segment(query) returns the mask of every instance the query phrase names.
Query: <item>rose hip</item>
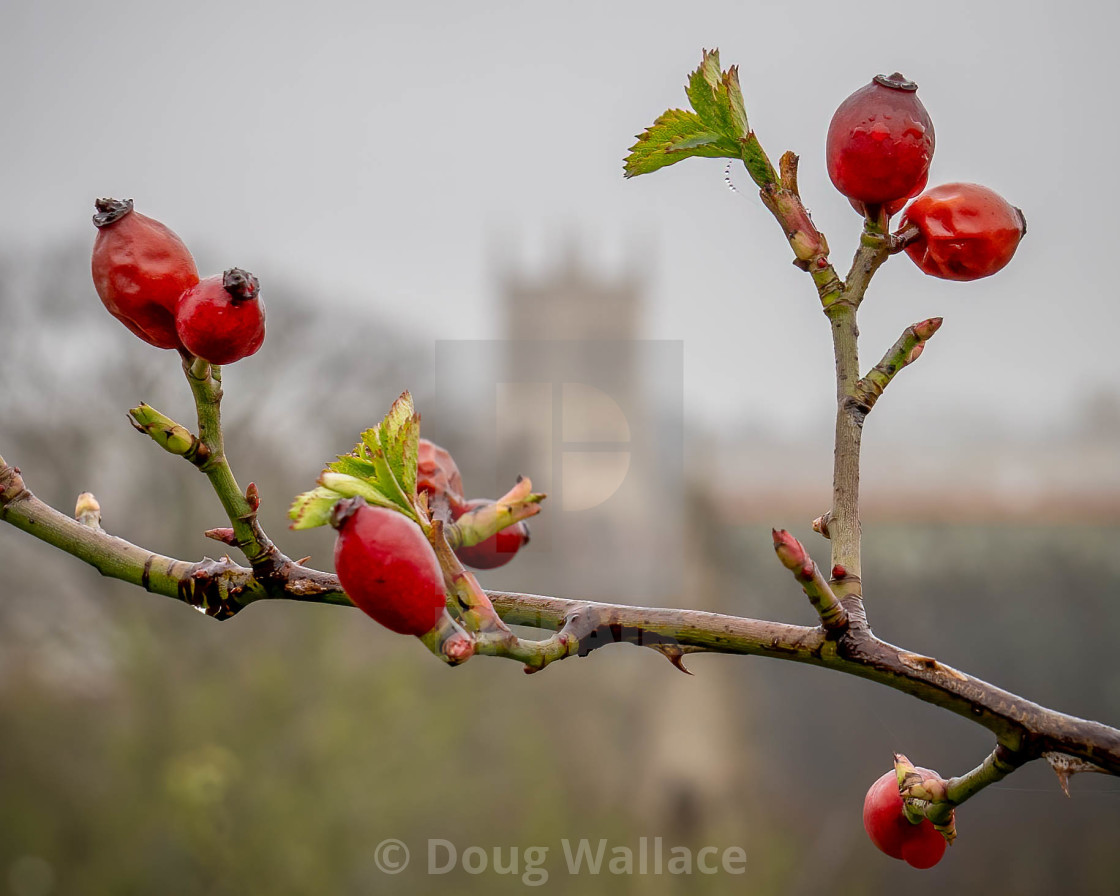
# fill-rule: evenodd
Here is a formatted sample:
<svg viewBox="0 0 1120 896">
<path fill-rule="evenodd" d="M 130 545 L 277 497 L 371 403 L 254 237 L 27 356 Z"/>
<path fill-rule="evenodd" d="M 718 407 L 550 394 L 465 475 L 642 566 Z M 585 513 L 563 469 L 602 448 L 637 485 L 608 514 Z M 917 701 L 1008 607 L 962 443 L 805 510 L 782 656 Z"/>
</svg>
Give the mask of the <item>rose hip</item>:
<svg viewBox="0 0 1120 896">
<path fill-rule="evenodd" d="M 92 253 L 91 268 L 94 285 L 105 307 L 132 332 L 145 341 L 160 348 L 173 349 L 182 347 L 175 325 L 175 313 L 181 293 L 199 282 L 198 272 L 192 256 L 183 241 L 162 223 L 133 210 L 133 200 L 97 199 L 93 221 L 98 229 Z"/>
<path fill-rule="evenodd" d="M 520 548 L 527 544 L 530 539 L 529 527 L 523 522 L 519 521 L 501 530 L 480 543 L 470 546 L 461 546 L 455 549 L 455 553 L 463 563 L 476 569 L 489 569 L 501 567 L 511 561 Z M 469 501 L 453 514 L 456 519 L 468 511 L 493 503 L 486 499 L 475 499 Z"/>
<path fill-rule="evenodd" d="M 970 183 L 951 183 L 932 188 L 913 201 L 901 221 L 901 231 L 913 224 L 921 236 L 905 248 L 907 253 L 925 274 L 949 280 L 969 281 L 993 275 L 1007 265 L 1026 231 L 1026 223 L 1021 211 L 988 188 Z"/>
<path fill-rule="evenodd" d="M 915 868 L 928 869 L 937 864 L 944 854 L 947 845 L 945 839 L 928 819 L 923 819 L 917 824 L 913 824 L 905 815 L 896 772 L 892 769 L 874 782 L 866 794 L 863 812 L 863 822 L 870 839 L 881 851 L 894 858 L 903 860 Z"/>
<path fill-rule="evenodd" d="M 182 294 L 176 317 L 177 332 L 182 344 L 192 354 L 216 365 L 229 364 L 253 354 L 262 346 L 265 334 L 265 307 L 259 296 L 259 282 L 255 276 L 238 268 L 232 268 L 219 275 L 206 278 Z"/>
<path fill-rule="evenodd" d="M 354 604 L 385 627 L 397 633 L 421 636 L 434 628 L 446 607 L 443 574 L 433 549 L 419 526 L 401 513 L 386 508 L 369 506 L 359 497 L 338 502 L 332 515 L 332 524 L 338 531 L 335 549 L 335 567 L 341 585 Z"/>
<path fill-rule="evenodd" d="M 429 507 L 434 508 L 441 502 L 446 501 L 451 513 L 458 515 L 464 511 L 465 502 L 461 474 L 453 457 L 447 450 L 424 438 L 419 440 L 417 480 L 417 490 L 428 492 Z"/>
<path fill-rule="evenodd" d="M 836 110 L 829 127 L 826 142 L 826 158 L 829 175 L 836 188 L 850 199 L 865 203 L 894 203 L 912 196 L 927 175 L 935 144 L 935 133 L 931 118 L 916 94 L 918 86 L 897 72 L 889 76 L 877 75 L 872 82 L 849 96 Z"/>
</svg>

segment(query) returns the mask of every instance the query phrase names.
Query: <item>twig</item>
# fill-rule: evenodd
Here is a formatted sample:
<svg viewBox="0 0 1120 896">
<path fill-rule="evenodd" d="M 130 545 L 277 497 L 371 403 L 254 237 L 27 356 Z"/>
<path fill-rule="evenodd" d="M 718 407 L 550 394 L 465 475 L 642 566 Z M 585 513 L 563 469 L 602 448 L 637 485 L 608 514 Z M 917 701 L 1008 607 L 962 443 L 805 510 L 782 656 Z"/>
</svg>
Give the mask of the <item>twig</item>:
<svg viewBox="0 0 1120 896">
<path fill-rule="evenodd" d="M 833 586 L 856 623 L 864 623 L 865 617 L 862 603 L 861 534 L 859 511 L 860 458 L 863 417 L 851 406 L 859 384 L 859 367 L 857 311 L 872 277 L 888 256 L 889 239 L 874 221 L 866 220 L 861 242 L 840 295 L 822 297 L 823 308 L 832 328 L 836 381 L 837 406 L 834 441 L 833 503 L 827 515 L 827 532 L 832 544 L 832 566 L 846 571 L 842 581 L 834 581 Z"/>
<path fill-rule="evenodd" d="M 886 388 L 900 370 L 916 361 L 923 351 L 925 344 L 939 329 L 943 319 L 939 317 L 925 320 L 909 326 L 876 366 L 857 382 L 854 395 L 849 401 L 854 403 L 853 411 L 866 417 Z"/>
<path fill-rule="evenodd" d="M 996 748 L 985 759 L 983 763 L 962 776 L 954 777 L 946 781 L 946 798 L 951 805 L 959 805 L 986 787 L 1003 779 L 1024 763 L 1027 759 L 1021 754 L 1013 751 L 1002 744 L 997 744 Z"/>
<path fill-rule="evenodd" d="M 832 632 L 844 631 L 849 623 L 848 614 L 817 566 L 800 543 L 787 531 L 774 529 L 772 534 L 776 553 L 783 565 L 793 573 L 816 611 L 824 628 Z"/>
<path fill-rule="evenodd" d="M 183 369 L 195 400 L 198 419 L 198 437 L 206 448 L 207 458 L 198 467 L 206 475 L 219 499 L 231 524 L 238 545 L 258 575 L 263 578 L 273 577 L 292 562 L 280 552 L 259 524 L 257 513 L 260 501 L 254 484 L 250 484 L 249 492 L 243 493 L 237 483 L 225 454 L 221 420 L 221 368 L 184 353 Z"/>
</svg>

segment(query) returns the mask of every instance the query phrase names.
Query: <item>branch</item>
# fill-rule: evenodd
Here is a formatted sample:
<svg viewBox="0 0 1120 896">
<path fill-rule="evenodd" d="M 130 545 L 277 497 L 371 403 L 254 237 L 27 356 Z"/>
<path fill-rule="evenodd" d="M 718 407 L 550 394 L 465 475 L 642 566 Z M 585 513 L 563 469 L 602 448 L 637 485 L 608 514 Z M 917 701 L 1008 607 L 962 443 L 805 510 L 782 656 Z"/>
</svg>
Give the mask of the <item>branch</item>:
<svg viewBox="0 0 1120 896">
<path fill-rule="evenodd" d="M 866 417 L 886 388 L 901 369 L 915 362 L 922 353 L 926 342 L 939 330 L 943 319 L 939 317 L 925 320 L 908 327 L 879 363 L 866 375 L 857 382 L 854 396 L 850 401 L 854 402 L 854 411 Z"/>
<path fill-rule="evenodd" d="M 476 652 L 515 659 L 533 672 L 567 656 L 584 656 L 607 644 L 628 643 L 655 649 L 677 664 L 684 653 L 700 652 L 764 656 L 820 666 L 875 681 L 961 715 L 989 729 L 1008 752 L 1024 762 L 1050 753 L 1071 756 L 1111 774 L 1120 776 L 1120 730 L 1049 710 L 929 658 L 880 641 L 865 627 L 851 626 L 838 637 L 824 629 L 682 609 L 632 607 L 488 590 L 486 594 L 505 623 L 554 630 L 555 635 L 538 642 L 518 640 L 513 647 L 503 646 L 503 636 L 480 636 Z M 94 566 L 99 572 L 189 604 L 219 618 L 226 618 L 250 603 L 262 599 L 289 599 L 349 606 L 335 575 L 288 562 L 271 574 L 236 565 L 227 558 L 190 563 L 158 555 L 82 524 L 40 502 L 26 487 L 18 471 L 0 459 L 0 519 Z"/>
</svg>

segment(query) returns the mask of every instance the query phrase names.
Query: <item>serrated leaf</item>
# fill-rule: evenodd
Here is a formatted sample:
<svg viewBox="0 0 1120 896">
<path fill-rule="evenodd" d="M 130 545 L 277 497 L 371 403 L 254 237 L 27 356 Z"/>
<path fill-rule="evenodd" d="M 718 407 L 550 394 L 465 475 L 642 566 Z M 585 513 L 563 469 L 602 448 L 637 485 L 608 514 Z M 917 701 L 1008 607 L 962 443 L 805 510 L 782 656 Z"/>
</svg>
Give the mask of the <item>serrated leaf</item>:
<svg viewBox="0 0 1120 896">
<path fill-rule="evenodd" d="M 394 496 L 388 495 L 379 487 L 371 481 L 332 471 L 324 471 L 320 478 L 320 487 L 334 493 L 336 501 L 342 498 L 361 497 L 371 504 L 393 508 L 399 506 Z"/>
<path fill-rule="evenodd" d="M 354 477 L 366 482 L 377 491 L 388 504 L 402 509 L 410 516 L 415 516 L 410 495 L 406 494 L 387 458 L 386 452 L 381 445 L 381 426 L 369 429 L 362 434 L 361 439 L 351 456 L 343 455 L 327 468 L 335 472 Z"/>
<path fill-rule="evenodd" d="M 716 48 L 710 51 L 703 50 L 702 55 L 702 61 L 698 72 L 707 82 L 714 90 L 719 85 L 721 78 L 721 71 L 719 55 L 719 50 Z"/>
<path fill-rule="evenodd" d="M 728 85 L 719 69 L 718 50 L 710 53 L 705 52 L 703 62 L 690 76 L 686 88 L 686 94 L 694 110 L 707 129 L 729 140 L 738 140 L 747 132 L 738 128 L 732 114 Z"/>
<path fill-rule="evenodd" d="M 363 479 L 377 479 L 377 465 L 371 461 L 352 455 L 341 455 L 337 460 L 327 465 L 327 470 Z"/>
<path fill-rule="evenodd" d="M 405 392 L 396 401 L 384 419 L 377 425 L 363 432 L 353 451 L 328 464 L 321 476 L 318 488 L 297 497 L 290 511 L 294 529 L 311 528 L 329 523 L 330 510 L 339 499 L 359 496 L 374 504 L 400 510 L 413 519 L 418 519 L 414 505 L 418 457 L 419 421 L 409 393 Z"/>
<path fill-rule="evenodd" d="M 706 126 L 696 113 L 682 110 L 669 110 L 657 118 L 654 124 L 641 134 L 625 160 L 625 176 L 630 177 L 651 172 L 689 157 L 741 158 L 741 149 L 736 141 L 726 139 Z"/>
<path fill-rule="evenodd" d="M 686 88 L 686 93 L 693 108 L 706 127 L 728 141 L 739 141 L 748 135 L 749 127 L 743 98 L 738 78 L 738 66 L 732 66 L 725 72 L 720 72 L 718 50 L 704 52 L 702 63 L 690 76 Z"/>
<path fill-rule="evenodd" d="M 331 511 L 340 497 L 337 493 L 325 488 L 319 487 L 296 497 L 289 511 L 289 518 L 293 521 L 290 528 L 297 530 L 309 529 L 329 524 Z"/>
<path fill-rule="evenodd" d="M 726 93 L 729 106 L 729 111 L 734 128 L 740 139 L 746 136 L 750 131 L 745 107 L 745 103 L 740 85 L 738 74 L 738 65 L 730 67 L 727 72 L 722 75 L 723 87 Z"/>
<path fill-rule="evenodd" d="M 419 422 L 410 393 L 406 391 L 398 398 L 377 430 L 378 441 L 394 477 L 405 495 L 411 499 L 415 496 L 416 464 L 418 456 Z"/>
</svg>

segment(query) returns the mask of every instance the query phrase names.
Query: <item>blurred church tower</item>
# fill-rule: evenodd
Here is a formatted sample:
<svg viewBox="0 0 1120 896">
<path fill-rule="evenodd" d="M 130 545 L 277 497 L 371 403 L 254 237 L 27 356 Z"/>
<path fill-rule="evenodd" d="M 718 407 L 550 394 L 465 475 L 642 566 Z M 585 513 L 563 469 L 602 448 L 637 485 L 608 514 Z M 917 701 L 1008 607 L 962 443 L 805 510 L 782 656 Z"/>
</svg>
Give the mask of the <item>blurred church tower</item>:
<svg viewBox="0 0 1120 896">
<path fill-rule="evenodd" d="M 519 579 L 554 593 L 592 599 L 650 604 L 672 599 L 679 591 L 666 592 L 665 584 L 680 581 L 682 554 L 674 525 L 658 526 L 659 508 L 654 505 L 659 475 L 672 484 L 683 480 L 678 450 L 676 460 L 663 454 L 667 442 L 681 441 L 680 426 L 670 427 L 667 440 L 657 438 L 658 396 L 649 394 L 656 383 L 647 373 L 660 352 L 679 353 L 679 347 L 641 340 L 648 282 L 638 269 L 645 252 L 634 252 L 620 273 L 605 274 L 592 266 L 571 237 L 541 275 L 528 275 L 504 259 L 498 268 L 498 290 L 505 330 L 497 392 L 498 466 L 531 474 L 535 487 L 550 494 L 540 518 L 532 522 L 533 544 L 518 560 Z M 673 502 L 673 487 L 663 497 Z"/>
<path fill-rule="evenodd" d="M 705 527 L 714 517 L 686 494 L 683 448 L 683 345 L 642 339 L 648 295 L 649 246 L 632 251 L 621 273 L 605 274 L 591 265 L 572 238 L 542 275 L 529 276 L 507 264 L 500 268 L 499 291 L 505 324 L 498 420 L 503 469 L 531 471 L 535 487 L 551 494 L 539 519 L 532 522 L 533 541 L 510 567 L 520 585 L 559 596 L 642 605 L 713 608 L 734 589 L 707 554 L 712 542 Z M 685 842 L 739 811 L 744 757 L 728 707 L 747 705 L 730 680 L 736 676 L 734 663 L 708 664 L 703 680 L 684 676 L 647 650 L 612 649 L 610 684 L 603 685 L 631 707 L 632 736 L 645 746 L 635 754 L 634 777 L 645 782 L 641 798 L 654 830 Z M 608 663 L 605 655 L 587 661 Z"/>
</svg>

